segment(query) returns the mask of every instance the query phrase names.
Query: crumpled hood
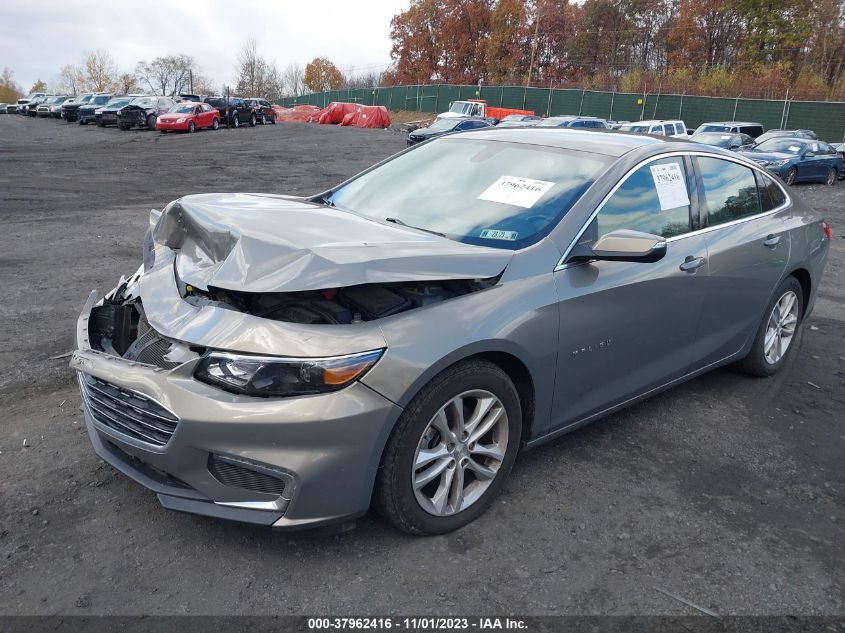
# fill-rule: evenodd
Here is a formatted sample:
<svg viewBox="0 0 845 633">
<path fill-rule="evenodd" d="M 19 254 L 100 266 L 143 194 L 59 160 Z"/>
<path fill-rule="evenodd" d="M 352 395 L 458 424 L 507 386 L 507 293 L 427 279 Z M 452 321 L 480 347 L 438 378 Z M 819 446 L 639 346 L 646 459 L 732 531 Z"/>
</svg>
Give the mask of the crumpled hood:
<svg viewBox="0 0 845 633">
<path fill-rule="evenodd" d="M 167 205 L 152 231 L 155 242 L 177 251 L 176 269 L 181 281 L 204 290 L 209 287 L 252 292 L 291 292 L 376 283 L 490 278 L 502 272 L 512 257 L 512 251 L 468 245 L 406 227 L 372 221 L 351 213 L 290 197 L 256 194 L 194 194 Z"/>
</svg>

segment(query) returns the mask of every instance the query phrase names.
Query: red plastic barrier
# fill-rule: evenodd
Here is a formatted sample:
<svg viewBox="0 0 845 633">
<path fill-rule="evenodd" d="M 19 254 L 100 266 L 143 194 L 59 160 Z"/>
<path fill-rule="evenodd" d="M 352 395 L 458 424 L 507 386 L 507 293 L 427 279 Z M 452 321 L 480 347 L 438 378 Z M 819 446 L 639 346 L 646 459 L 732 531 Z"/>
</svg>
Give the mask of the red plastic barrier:
<svg viewBox="0 0 845 633">
<path fill-rule="evenodd" d="M 389 127 L 391 120 L 387 109 L 383 106 L 361 106 L 356 110 L 345 115 L 341 123 L 342 126 L 349 126 L 361 128 L 385 128 Z"/>
</svg>

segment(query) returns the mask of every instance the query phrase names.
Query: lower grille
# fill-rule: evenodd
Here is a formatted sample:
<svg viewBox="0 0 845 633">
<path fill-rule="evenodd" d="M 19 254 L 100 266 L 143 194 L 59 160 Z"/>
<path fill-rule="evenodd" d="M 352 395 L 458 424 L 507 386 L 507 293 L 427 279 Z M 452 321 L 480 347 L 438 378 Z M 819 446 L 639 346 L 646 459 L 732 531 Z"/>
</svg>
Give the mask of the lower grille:
<svg viewBox="0 0 845 633">
<path fill-rule="evenodd" d="M 208 471 L 223 485 L 261 493 L 281 495 L 285 489 L 285 482 L 277 477 L 240 465 L 242 463 L 249 466 L 249 462 L 234 459 L 211 454 L 208 463 Z"/>
<path fill-rule="evenodd" d="M 116 114 L 110 113 L 103 113 L 102 116 L 103 121 L 108 121 L 112 122 L 117 120 Z"/>
<path fill-rule="evenodd" d="M 140 441 L 157 446 L 165 446 L 177 428 L 179 418 L 157 403 L 143 395 L 117 387 L 87 374 L 79 373 L 79 379 L 83 402 L 95 422 Z"/>
</svg>

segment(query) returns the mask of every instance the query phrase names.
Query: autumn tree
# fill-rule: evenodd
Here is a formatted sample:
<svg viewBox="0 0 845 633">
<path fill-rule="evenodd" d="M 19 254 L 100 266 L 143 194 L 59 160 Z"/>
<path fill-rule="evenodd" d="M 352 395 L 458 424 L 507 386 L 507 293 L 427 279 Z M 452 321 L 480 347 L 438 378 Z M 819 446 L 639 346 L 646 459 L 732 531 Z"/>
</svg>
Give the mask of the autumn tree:
<svg viewBox="0 0 845 633">
<path fill-rule="evenodd" d="M 85 76 L 85 82 L 89 90 L 96 92 L 104 92 L 113 90 L 117 80 L 118 72 L 116 64 L 109 53 L 103 49 L 98 49 L 87 54 L 83 65 Z"/>
<path fill-rule="evenodd" d="M 529 60 L 527 54 L 533 43 L 529 43 L 530 33 L 526 18 L 526 3 L 522 0 L 499 0 L 492 14 L 490 32 L 485 53 L 487 82 L 499 83 L 525 74 Z"/>
<path fill-rule="evenodd" d="M 31 87 L 29 93 L 46 92 L 47 88 L 47 84 L 39 78 Z"/>
<path fill-rule="evenodd" d="M 343 80 L 343 76 L 340 70 L 328 59 L 324 57 L 317 57 L 307 64 L 304 71 L 303 82 L 306 87 L 313 92 L 336 90 L 341 87 Z"/>
<path fill-rule="evenodd" d="M 0 74 L 0 102 L 7 103 L 14 103 L 22 96 L 22 92 L 19 86 L 14 79 L 14 75 L 10 68 L 5 67 Z"/>
</svg>

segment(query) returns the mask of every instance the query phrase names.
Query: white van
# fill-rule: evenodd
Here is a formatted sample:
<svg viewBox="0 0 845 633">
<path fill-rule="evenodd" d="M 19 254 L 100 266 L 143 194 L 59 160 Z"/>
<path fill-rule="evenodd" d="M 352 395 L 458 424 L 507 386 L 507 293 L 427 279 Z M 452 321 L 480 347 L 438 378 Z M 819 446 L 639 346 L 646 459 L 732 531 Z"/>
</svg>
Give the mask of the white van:
<svg viewBox="0 0 845 633">
<path fill-rule="evenodd" d="M 688 139 L 689 137 L 685 123 L 679 120 L 646 120 L 637 122 L 627 123 L 617 128 L 621 131 L 662 136 L 669 136 L 679 138 Z"/>
</svg>

